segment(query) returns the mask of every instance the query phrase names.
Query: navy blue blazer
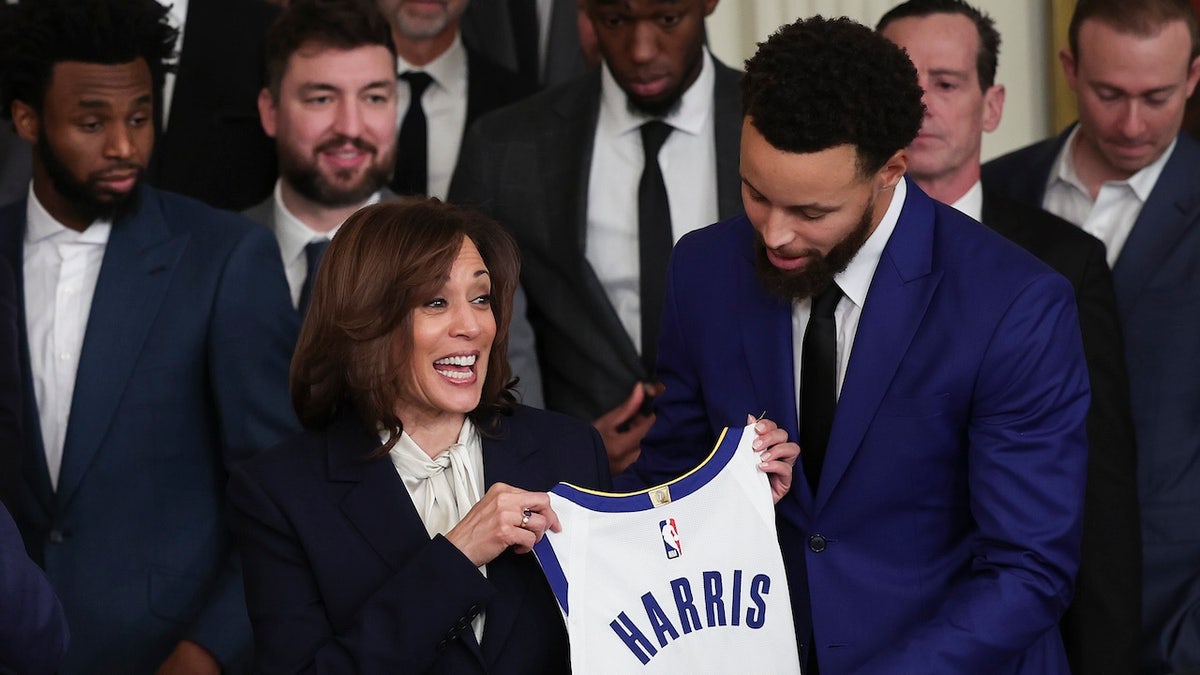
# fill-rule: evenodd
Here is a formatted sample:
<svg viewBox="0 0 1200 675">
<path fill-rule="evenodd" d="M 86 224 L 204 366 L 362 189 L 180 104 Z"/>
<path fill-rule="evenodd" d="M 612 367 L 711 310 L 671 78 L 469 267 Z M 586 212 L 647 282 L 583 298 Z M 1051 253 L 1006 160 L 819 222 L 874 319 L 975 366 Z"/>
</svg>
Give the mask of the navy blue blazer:
<svg viewBox="0 0 1200 675">
<path fill-rule="evenodd" d="M 1200 526 L 1200 392 L 1200 144 L 1182 132 L 1112 270 L 1118 311 L 1124 333 L 1138 461 L 1138 486 L 1141 503 L 1143 551 L 1142 666 L 1148 674 L 1200 668 Z M 1011 153 L 984 165 L 983 182 L 988 188 L 1040 207 L 1055 158 L 1070 132 L 1070 128 L 1061 135 Z"/>
<path fill-rule="evenodd" d="M 245 219 L 144 185 L 136 211 L 115 221 L 104 256 L 85 333 L 57 490 L 51 490 L 33 392 L 22 307 L 21 350 L 26 407 L 23 476 L 14 513 L 31 556 L 43 565 L 62 601 L 74 637 L 61 673 L 152 672 L 182 638 L 200 643 L 229 670 L 249 655 L 250 639 L 239 568 L 226 522 L 224 493 L 228 467 L 279 441 L 298 426 L 288 402 L 287 374 L 298 326 L 274 239 L 269 232 Z M 25 201 L 0 208 L 0 256 L 22 270 Z"/>
<path fill-rule="evenodd" d="M 569 671 L 565 628 L 554 598 L 534 557 L 506 552 L 487 565 L 487 578 L 442 535 L 430 538 L 389 456 L 370 458 L 381 442 L 354 414 L 344 412 L 327 429 L 304 432 L 234 471 L 229 490 L 245 568 L 246 591 L 255 638 L 256 673 L 509 673 L 516 675 Z M 483 439 L 485 485 L 503 482 L 526 490 L 546 491 L 561 480 L 606 490 L 610 485 L 605 451 L 599 435 L 588 425 L 562 415 L 520 406 L 512 417 L 502 417 L 493 438 Z M 477 643 L 469 623 L 481 611 L 487 612 L 482 644 Z"/>
<path fill-rule="evenodd" d="M 1074 297 L 1068 281 L 1001 236 L 927 196 L 909 181 L 906 202 L 872 279 L 843 383 L 818 491 L 813 494 L 800 474 L 776 511 L 800 642 L 814 634 L 822 671 L 863 675 L 988 673 L 1066 675 L 1069 671 L 1057 624 L 1068 604 L 1079 559 L 1086 462 L 1085 422 L 1090 397 Z M 633 471 L 647 485 L 678 475 L 698 462 L 721 428 L 763 411 L 794 439 L 798 429 L 791 304 L 766 293 L 754 272 L 753 227 L 743 215 L 687 235 L 676 246 L 671 259 L 658 365 L 666 390 L 656 403 L 656 419 Z"/>
</svg>

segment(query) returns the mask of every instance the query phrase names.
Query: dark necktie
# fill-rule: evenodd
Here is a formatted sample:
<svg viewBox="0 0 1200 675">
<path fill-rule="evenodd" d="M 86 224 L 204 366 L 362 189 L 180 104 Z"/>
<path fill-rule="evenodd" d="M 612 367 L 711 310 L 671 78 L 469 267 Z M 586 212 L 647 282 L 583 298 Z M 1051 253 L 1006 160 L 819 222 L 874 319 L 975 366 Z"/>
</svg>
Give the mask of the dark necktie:
<svg viewBox="0 0 1200 675">
<path fill-rule="evenodd" d="M 298 308 L 302 317 L 305 315 L 310 301 L 312 289 L 323 256 L 329 244 L 329 240 L 322 238 L 308 243 L 305 247 L 305 255 L 307 263 L 307 275 L 301 289 Z"/>
<path fill-rule="evenodd" d="M 837 338 L 834 311 L 843 294 L 834 281 L 813 299 L 812 309 L 803 342 L 802 352 L 800 396 L 800 439 L 801 457 L 806 478 L 815 495 L 825 457 L 837 400 L 836 388 L 837 370 Z"/>
<path fill-rule="evenodd" d="M 672 224 L 666 188 L 658 160 L 658 152 L 673 129 L 670 125 L 657 120 L 645 123 L 640 128 L 644 154 L 644 165 L 638 189 L 640 317 L 642 357 L 648 376 L 654 377 L 658 334 L 667 277 L 666 270 L 673 243 Z"/>
<path fill-rule="evenodd" d="M 540 25 L 535 0 L 509 0 L 510 21 L 516 52 L 518 72 L 526 77 L 529 82 L 536 83 L 540 81 L 539 42 Z"/>
<path fill-rule="evenodd" d="M 427 124 L 422 102 L 423 93 L 432 82 L 431 76 L 424 72 L 410 71 L 399 76 L 408 83 L 410 90 L 410 102 L 399 131 L 396 148 L 396 168 L 390 188 L 399 195 L 426 195 L 428 190 L 427 168 L 428 156 Z"/>
</svg>

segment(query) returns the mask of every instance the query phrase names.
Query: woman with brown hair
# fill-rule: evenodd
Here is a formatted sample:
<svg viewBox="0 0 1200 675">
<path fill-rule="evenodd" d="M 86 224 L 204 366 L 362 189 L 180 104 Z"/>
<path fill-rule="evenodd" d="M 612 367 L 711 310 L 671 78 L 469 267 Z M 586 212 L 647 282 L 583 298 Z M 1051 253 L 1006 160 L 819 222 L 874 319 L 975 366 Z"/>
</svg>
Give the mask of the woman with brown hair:
<svg viewBox="0 0 1200 675">
<path fill-rule="evenodd" d="M 582 421 L 517 405 L 505 353 L 519 263 L 515 243 L 497 224 L 474 212 L 435 201 L 402 201 L 363 208 L 345 223 L 324 256 L 292 365 L 291 390 L 294 406 L 307 431 L 234 470 L 230 490 L 244 562 L 247 600 L 255 636 L 256 672 L 407 673 L 542 673 L 568 670 L 566 637 L 559 611 L 533 556 L 525 555 L 548 528 L 559 528 L 545 492 L 560 480 L 607 490 L 610 480 L 601 437 Z"/>
</svg>

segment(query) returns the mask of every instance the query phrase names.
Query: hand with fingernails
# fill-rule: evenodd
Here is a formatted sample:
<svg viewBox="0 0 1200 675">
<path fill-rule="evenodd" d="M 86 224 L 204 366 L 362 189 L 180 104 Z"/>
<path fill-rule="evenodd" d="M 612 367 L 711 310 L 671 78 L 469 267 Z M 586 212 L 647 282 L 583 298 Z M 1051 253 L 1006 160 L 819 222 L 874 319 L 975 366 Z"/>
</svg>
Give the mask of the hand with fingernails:
<svg viewBox="0 0 1200 675">
<path fill-rule="evenodd" d="M 530 492 L 502 483 L 496 483 L 489 488 L 481 500 L 471 508 L 462 520 L 444 536 L 478 567 L 488 563 L 510 548 L 517 553 L 528 553 L 549 529 L 555 532 L 561 531 L 559 519 L 551 507 L 548 494 L 541 492 Z"/>
<path fill-rule="evenodd" d="M 752 447 L 760 453 L 759 469 L 768 474 L 774 502 L 778 503 L 791 487 L 793 475 L 794 465 L 801 451 L 797 443 L 788 441 L 787 432 L 769 419 L 758 419 L 753 415 L 747 414 L 747 424 L 754 424 L 757 435 Z"/>
</svg>

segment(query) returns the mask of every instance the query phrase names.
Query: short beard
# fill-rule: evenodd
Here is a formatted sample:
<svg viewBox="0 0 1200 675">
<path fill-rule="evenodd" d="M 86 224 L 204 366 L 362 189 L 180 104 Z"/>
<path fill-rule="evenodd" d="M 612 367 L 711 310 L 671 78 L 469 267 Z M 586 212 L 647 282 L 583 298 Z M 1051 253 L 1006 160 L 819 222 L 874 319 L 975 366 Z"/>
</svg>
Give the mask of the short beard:
<svg viewBox="0 0 1200 675">
<path fill-rule="evenodd" d="M 804 267 L 795 271 L 782 270 L 774 266 L 767 257 L 766 247 L 761 235 L 756 233 L 755 242 L 755 268 L 759 281 L 769 293 L 788 302 L 793 302 L 814 296 L 832 283 L 835 276 L 843 271 L 857 254 L 869 236 L 874 214 L 874 197 L 868 203 L 857 226 L 824 255 L 814 254 Z"/>
<path fill-rule="evenodd" d="M 59 158 L 53 149 L 43 130 L 39 130 L 39 137 L 34 149 L 55 191 L 61 196 L 68 207 L 79 219 L 90 223 L 98 220 L 111 221 L 136 210 L 140 204 L 141 184 L 144 168 L 131 163 L 123 162 L 112 168 L 124 170 L 136 170 L 137 181 L 133 190 L 127 194 L 115 196 L 110 200 L 103 200 L 99 196 L 102 192 L 98 187 L 98 179 L 91 175 L 84 181 L 79 181 Z"/>
<path fill-rule="evenodd" d="M 394 152 L 381 156 L 376 155 L 358 183 L 343 187 L 332 184 L 320 171 L 315 160 L 304 158 L 286 150 L 279 155 L 279 171 L 282 178 L 304 198 L 314 203 L 329 207 L 343 207 L 356 205 L 364 202 L 387 183 L 394 167 Z M 365 152 L 377 153 L 376 147 L 359 139 L 350 139 L 339 137 L 318 146 L 313 153 L 321 153 L 328 147 L 339 147 L 348 143 Z M 353 176 L 353 171 L 346 170 L 334 172 L 338 178 L 348 179 Z"/>
</svg>

